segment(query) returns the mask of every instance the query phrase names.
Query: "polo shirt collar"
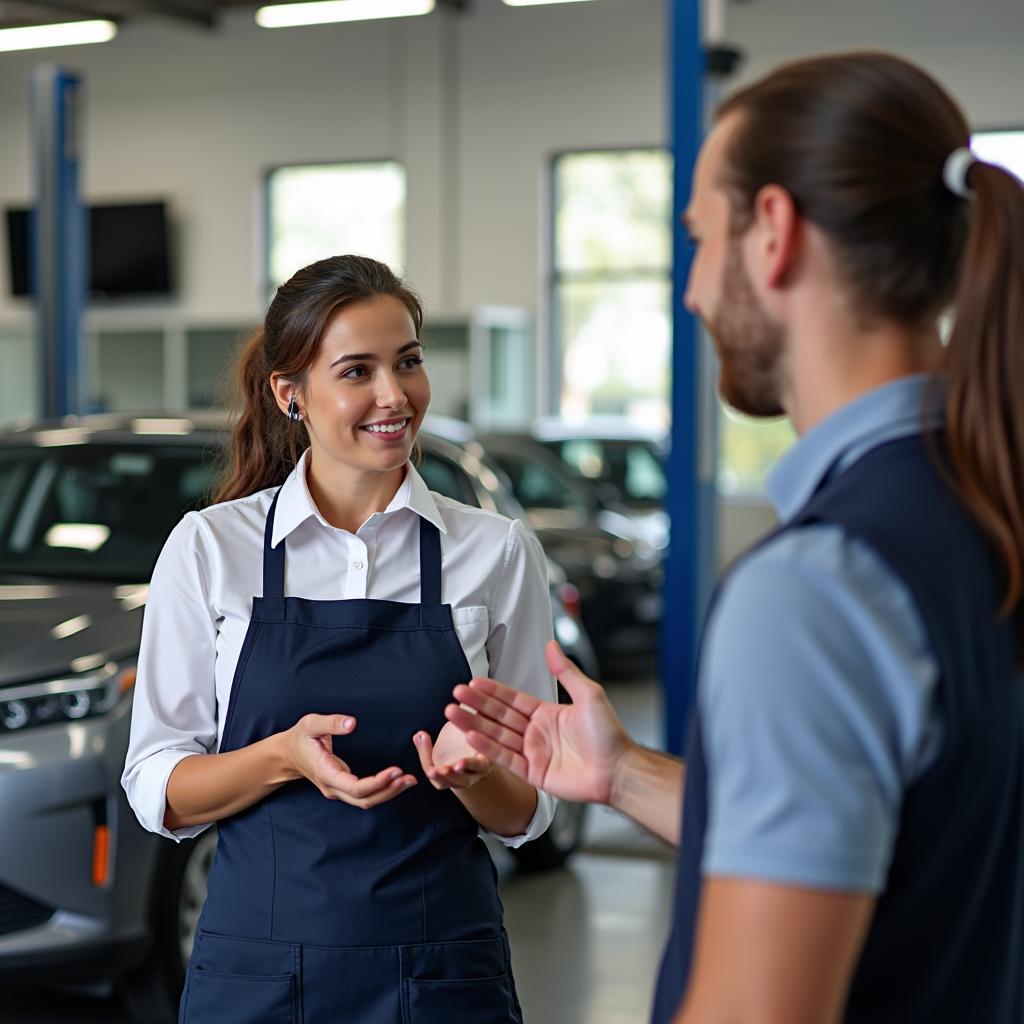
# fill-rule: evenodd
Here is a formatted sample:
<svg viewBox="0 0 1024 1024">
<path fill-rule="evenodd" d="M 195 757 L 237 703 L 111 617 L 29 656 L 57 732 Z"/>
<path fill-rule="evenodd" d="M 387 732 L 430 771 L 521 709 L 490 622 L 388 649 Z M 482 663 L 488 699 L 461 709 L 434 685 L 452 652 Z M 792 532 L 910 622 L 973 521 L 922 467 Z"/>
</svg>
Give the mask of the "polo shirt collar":
<svg viewBox="0 0 1024 1024">
<path fill-rule="evenodd" d="M 767 478 L 766 489 L 781 522 L 791 518 L 807 503 L 824 480 L 834 470 L 842 471 L 868 451 L 882 443 L 921 432 L 924 427 L 938 427 L 942 422 L 942 386 L 929 390 L 930 374 L 915 374 L 891 381 L 863 395 L 839 409 L 801 437 L 778 461 Z"/>
</svg>

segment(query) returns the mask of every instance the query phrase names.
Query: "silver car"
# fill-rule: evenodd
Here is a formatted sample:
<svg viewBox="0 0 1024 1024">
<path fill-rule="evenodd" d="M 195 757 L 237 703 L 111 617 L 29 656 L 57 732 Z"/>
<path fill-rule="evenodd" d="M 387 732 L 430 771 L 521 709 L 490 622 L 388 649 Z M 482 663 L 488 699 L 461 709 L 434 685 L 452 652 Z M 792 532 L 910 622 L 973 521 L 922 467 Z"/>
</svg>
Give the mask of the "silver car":
<svg viewBox="0 0 1024 1024">
<path fill-rule="evenodd" d="M 129 809 L 119 783 L 128 742 L 135 667 L 149 576 L 166 536 L 185 511 L 205 503 L 225 438 L 223 416 L 203 417 L 91 417 L 0 433 L 0 806 L 6 839 L 0 847 L 0 980 L 75 983 L 115 982 L 132 1017 L 147 1024 L 175 1021 L 177 1001 L 216 843 L 215 829 L 179 845 L 144 832 Z M 423 434 L 420 470 L 431 488 L 471 504 L 516 516 L 523 514 L 496 476 L 458 444 Z M 522 866 L 542 867 L 561 863 L 579 841 L 583 808 L 564 803 L 547 835 L 515 852 Z M 571 656 L 593 675 L 593 653 L 579 624 L 564 608 L 574 597 L 556 565 L 551 568 L 556 633 Z"/>
</svg>

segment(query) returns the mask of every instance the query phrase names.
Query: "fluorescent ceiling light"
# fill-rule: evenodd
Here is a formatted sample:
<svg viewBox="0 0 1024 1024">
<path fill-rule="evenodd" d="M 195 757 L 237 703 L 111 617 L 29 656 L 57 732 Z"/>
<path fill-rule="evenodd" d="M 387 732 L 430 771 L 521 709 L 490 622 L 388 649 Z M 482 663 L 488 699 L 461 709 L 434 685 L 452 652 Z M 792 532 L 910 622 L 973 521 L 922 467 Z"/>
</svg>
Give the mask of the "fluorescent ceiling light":
<svg viewBox="0 0 1024 1024">
<path fill-rule="evenodd" d="M 435 6 L 435 0 L 314 0 L 310 2 L 271 5 L 259 8 L 256 13 L 256 23 L 263 27 L 272 28 L 423 15 L 431 13 Z"/>
<path fill-rule="evenodd" d="M 503 0 L 506 5 L 517 7 L 524 6 L 532 6 L 553 4 L 558 3 L 581 2 L 587 2 L 587 0 Z"/>
<path fill-rule="evenodd" d="M 107 42 L 116 35 L 117 27 L 113 22 L 106 20 L 83 21 L 0 29 L 0 52 Z"/>
</svg>

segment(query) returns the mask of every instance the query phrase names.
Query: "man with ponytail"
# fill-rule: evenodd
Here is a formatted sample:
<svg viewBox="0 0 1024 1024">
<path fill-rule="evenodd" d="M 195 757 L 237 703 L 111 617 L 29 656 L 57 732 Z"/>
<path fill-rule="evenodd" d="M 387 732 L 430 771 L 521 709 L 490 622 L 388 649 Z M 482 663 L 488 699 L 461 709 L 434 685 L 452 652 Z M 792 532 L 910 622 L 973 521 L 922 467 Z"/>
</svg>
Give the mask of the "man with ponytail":
<svg viewBox="0 0 1024 1024">
<path fill-rule="evenodd" d="M 547 660 L 574 700 L 561 708 L 482 679 L 457 688 L 447 714 L 479 752 L 558 796 L 607 802 L 680 847 L 673 924 L 652 1013 L 656 1024 L 1016 1024 L 1024 1018 L 1024 401 L 1024 189 L 1009 173 L 971 155 L 967 120 L 941 86 L 922 70 L 890 54 L 856 53 L 804 60 L 782 67 L 724 101 L 698 160 L 686 220 L 696 248 L 685 300 L 714 336 L 721 360 L 720 391 L 732 406 L 752 416 L 788 415 L 800 437 L 768 481 L 782 526 L 733 566 L 718 589 L 705 628 L 684 764 L 632 743 L 598 686 L 573 669 L 552 645 Z M 939 323 L 948 312 L 953 326 L 944 343 Z"/>
<path fill-rule="evenodd" d="M 498 673 L 537 698 L 554 699 L 555 686 L 542 657 L 552 626 L 544 552 L 522 523 L 430 493 L 410 460 L 430 395 L 419 336 L 424 314 L 419 300 L 387 267 L 369 258 L 342 255 L 305 267 L 279 288 L 262 325 L 240 354 L 237 377 L 244 406 L 228 447 L 229 462 L 214 505 L 187 515 L 171 534 L 155 567 L 147 604 L 123 785 L 143 826 L 178 842 L 218 823 L 217 849 L 181 1000 L 181 1024 L 337 1024 L 522 1024 L 493 866 L 479 829 L 514 847 L 541 834 L 551 821 L 554 799 L 476 752 L 442 713 L 452 687 L 476 674 Z"/>
</svg>

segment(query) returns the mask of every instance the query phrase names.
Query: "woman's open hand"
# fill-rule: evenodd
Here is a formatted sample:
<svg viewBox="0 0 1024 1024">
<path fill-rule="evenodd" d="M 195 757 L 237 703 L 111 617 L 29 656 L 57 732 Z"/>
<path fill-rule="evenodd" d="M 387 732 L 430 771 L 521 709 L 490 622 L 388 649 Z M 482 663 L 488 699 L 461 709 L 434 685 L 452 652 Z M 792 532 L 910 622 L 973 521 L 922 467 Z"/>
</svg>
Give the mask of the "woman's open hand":
<svg viewBox="0 0 1024 1024">
<path fill-rule="evenodd" d="M 368 809 L 392 799 L 417 783 L 415 777 L 394 766 L 367 777 L 358 778 L 343 760 L 334 754 L 332 740 L 334 736 L 349 735 L 357 725 L 353 716 L 307 714 L 283 735 L 287 759 L 297 778 L 304 777 L 314 784 L 327 799 L 338 800 L 362 809 Z"/>
<path fill-rule="evenodd" d="M 492 762 L 472 748 L 459 728 L 448 721 L 441 730 L 435 743 L 426 731 L 417 732 L 413 737 L 425 775 L 438 791 L 451 788 L 462 789 L 470 788 L 487 776 L 491 770 Z"/>
</svg>

